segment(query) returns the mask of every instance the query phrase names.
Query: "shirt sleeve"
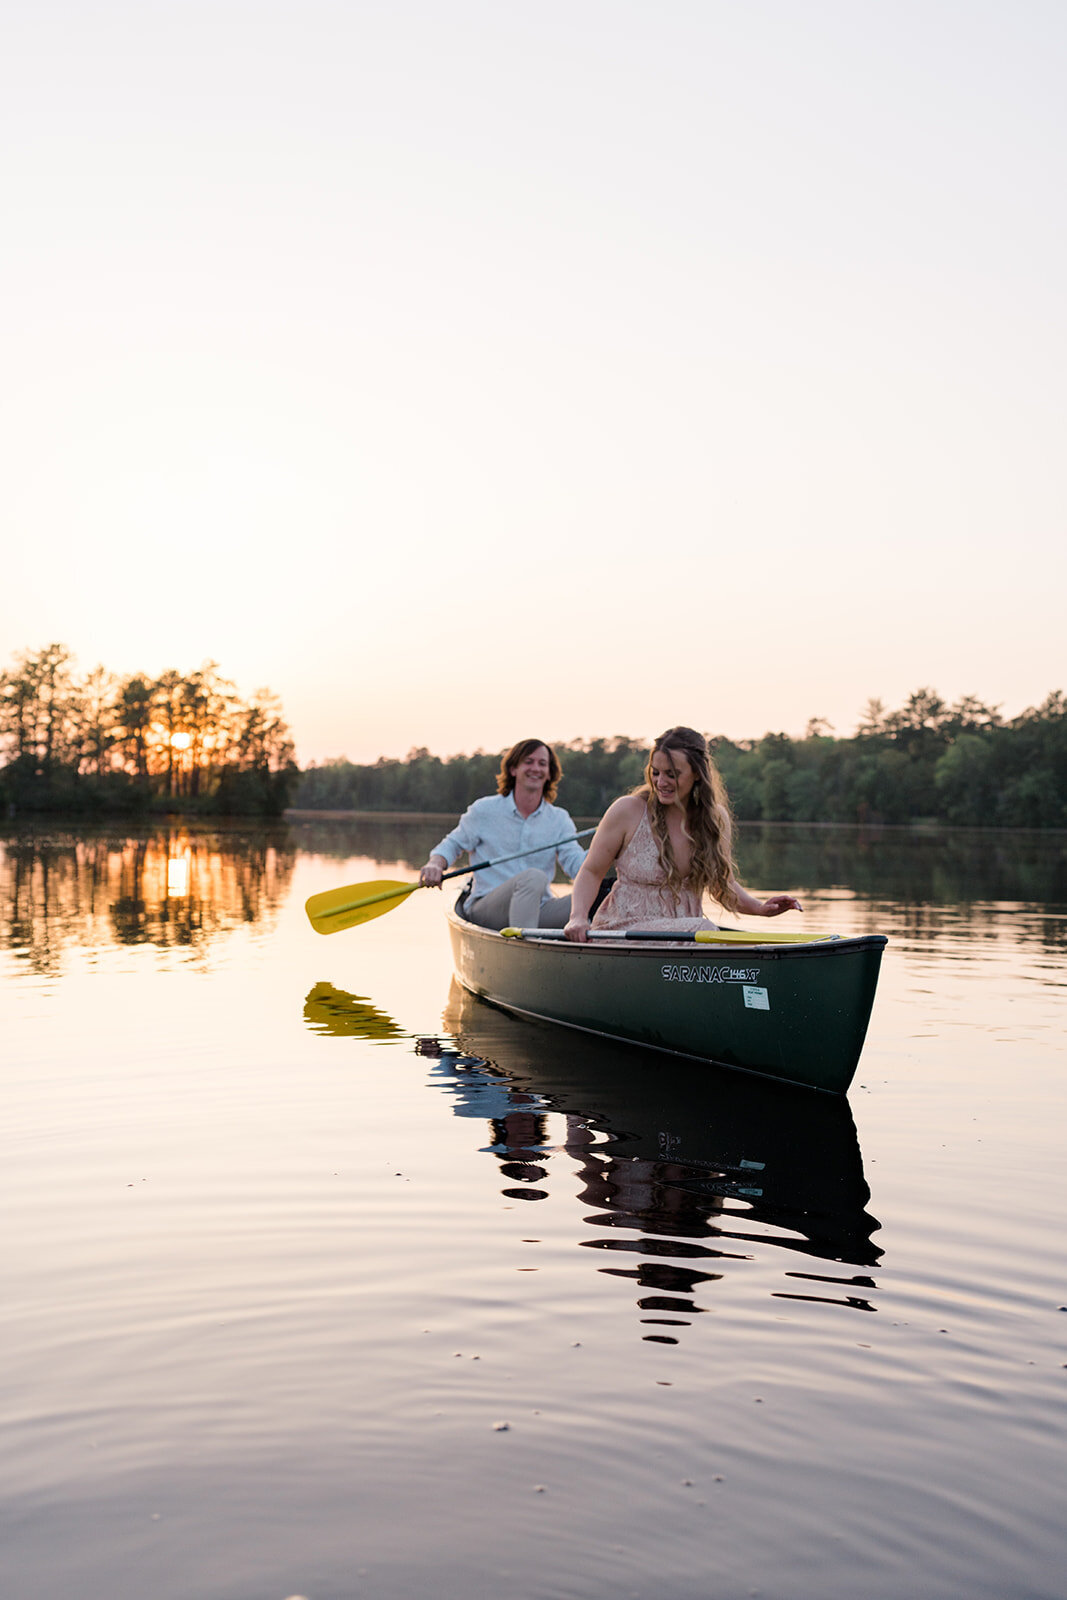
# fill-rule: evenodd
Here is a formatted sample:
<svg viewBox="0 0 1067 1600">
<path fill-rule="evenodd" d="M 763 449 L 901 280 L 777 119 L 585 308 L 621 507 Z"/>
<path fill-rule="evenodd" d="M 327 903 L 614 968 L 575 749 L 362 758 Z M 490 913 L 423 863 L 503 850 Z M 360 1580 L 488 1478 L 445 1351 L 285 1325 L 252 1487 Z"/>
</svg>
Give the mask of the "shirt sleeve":
<svg viewBox="0 0 1067 1600">
<path fill-rule="evenodd" d="M 466 810 L 455 827 L 429 852 L 444 857 L 448 866 L 452 865 L 462 853 L 468 852 L 472 860 L 481 836 L 477 815 L 480 802 L 475 800 Z"/>
<path fill-rule="evenodd" d="M 586 857 L 586 851 L 576 840 L 562 846 L 557 852 L 557 857 L 564 871 L 571 880 L 575 878 Z M 577 831 L 568 812 L 556 807 L 556 820 L 559 830 L 557 838 L 568 839 Z"/>
</svg>

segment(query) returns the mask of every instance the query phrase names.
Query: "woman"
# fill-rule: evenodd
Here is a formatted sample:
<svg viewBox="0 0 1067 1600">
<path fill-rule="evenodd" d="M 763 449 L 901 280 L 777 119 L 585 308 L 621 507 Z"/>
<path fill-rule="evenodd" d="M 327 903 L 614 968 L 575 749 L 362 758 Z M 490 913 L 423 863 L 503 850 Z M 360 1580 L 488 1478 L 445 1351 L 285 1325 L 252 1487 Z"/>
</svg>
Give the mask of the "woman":
<svg viewBox="0 0 1067 1600">
<path fill-rule="evenodd" d="M 732 824 L 725 788 L 711 759 L 705 739 L 691 728 L 674 727 L 658 738 L 647 765 L 644 786 L 614 802 L 606 812 L 575 881 L 565 935 L 570 941 L 586 941 L 590 925 L 589 912 L 605 874 L 614 862 L 618 880 L 592 920 L 594 928 L 688 932 L 716 926 L 701 915 L 704 892 L 729 911 L 758 916 L 776 916 L 789 909 L 803 910 L 798 900 L 785 893 L 758 900 L 738 883 L 732 856 Z"/>
</svg>

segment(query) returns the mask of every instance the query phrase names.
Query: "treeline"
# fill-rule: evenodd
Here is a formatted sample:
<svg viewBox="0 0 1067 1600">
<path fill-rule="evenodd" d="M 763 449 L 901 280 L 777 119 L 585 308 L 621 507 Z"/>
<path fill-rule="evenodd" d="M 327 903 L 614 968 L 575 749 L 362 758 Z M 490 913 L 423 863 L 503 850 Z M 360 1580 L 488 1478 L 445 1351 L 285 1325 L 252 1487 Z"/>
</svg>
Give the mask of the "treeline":
<svg viewBox="0 0 1067 1600">
<path fill-rule="evenodd" d="M 949 706 L 931 689 L 920 689 L 892 712 L 877 700 L 869 701 L 854 737 L 836 737 L 824 719 L 812 719 L 802 739 L 771 732 L 758 740 L 717 740 L 715 756 L 739 820 L 905 824 L 922 820 L 995 827 L 1067 827 L 1067 703 L 1061 690 L 1010 721 L 971 696 Z M 306 769 L 296 787 L 292 804 L 311 809 L 460 813 L 477 795 L 493 792 L 500 756 L 482 752 L 443 759 L 417 748 L 402 760 L 381 758 L 372 765 L 357 765 L 342 759 Z M 599 816 L 609 802 L 641 781 L 648 745 L 626 737 L 590 739 L 556 746 L 565 772 L 558 799 L 574 816 Z"/>
<path fill-rule="evenodd" d="M 211 661 L 190 674 L 171 669 L 154 678 L 140 673 L 120 678 L 101 666 L 78 676 L 71 653 L 58 643 L 36 653 L 22 652 L 11 669 L 0 674 L 0 805 L 9 812 L 118 813 L 168 812 L 276 816 L 284 810 L 298 774 L 291 739 L 275 696 L 264 690 L 244 701 Z"/>
</svg>

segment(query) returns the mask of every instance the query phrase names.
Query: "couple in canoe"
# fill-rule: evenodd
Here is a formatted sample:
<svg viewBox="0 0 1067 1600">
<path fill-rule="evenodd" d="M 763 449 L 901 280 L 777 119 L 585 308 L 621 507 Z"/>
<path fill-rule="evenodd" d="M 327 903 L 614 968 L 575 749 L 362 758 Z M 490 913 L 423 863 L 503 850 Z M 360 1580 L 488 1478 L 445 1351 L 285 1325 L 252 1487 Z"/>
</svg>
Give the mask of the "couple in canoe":
<svg viewBox="0 0 1067 1600">
<path fill-rule="evenodd" d="M 740 885 L 732 856 L 732 822 L 725 788 L 711 758 L 705 738 L 688 727 L 674 727 L 657 739 L 646 766 L 643 784 L 608 807 L 586 854 L 573 838 L 574 828 L 569 813 L 553 804 L 562 773 L 553 749 L 537 740 L 523 740 L 502 758 L 497 794 L 474 801 L 453 831 L 435 846 L 420 874 L 420 884 L 440 887 L 443 874 L 464 851 L 474 858 L 512 855 L 542 845 L 523 872 L 511 873 L 505 863 L 478 871 L 465 907 L 467 917 L 485 927 L 563 927 L 568 940 L 585 941 L 590 928 L 688 932 L 717 926 L 701 914 L 704 895 L 731 912 L 768 917 L 801 907 L 797 898 L 781 892 L 760 900 Z M 574 885 L 570 896 L 554 897 L 549 888 L 557 860 Z M 594 912 L 601 885 L 613 867 L 617 881 Z"/>
</svg>

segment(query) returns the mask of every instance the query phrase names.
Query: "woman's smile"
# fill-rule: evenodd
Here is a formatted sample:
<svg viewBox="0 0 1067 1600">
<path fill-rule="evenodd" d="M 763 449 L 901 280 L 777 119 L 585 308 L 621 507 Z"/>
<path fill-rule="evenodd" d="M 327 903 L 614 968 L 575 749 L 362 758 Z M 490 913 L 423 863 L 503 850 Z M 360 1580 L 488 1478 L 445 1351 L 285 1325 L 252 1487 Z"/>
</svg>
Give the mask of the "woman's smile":
<svg viewBox="0 0 1067 1600">
<path fill-rule="evenodd" d="M 650 777 L 658 799 L 662 805 L 668 806 L 677 801 L 686 802 L 695 782 L 695 773 L 685 753 L 680 751 L 653 753 L 650 770 Z"/>
</svg>

